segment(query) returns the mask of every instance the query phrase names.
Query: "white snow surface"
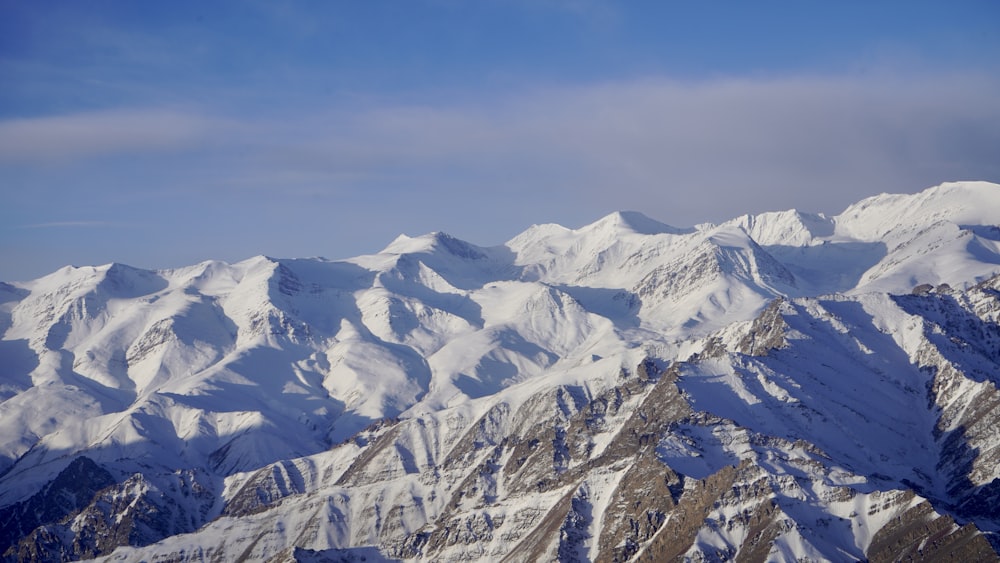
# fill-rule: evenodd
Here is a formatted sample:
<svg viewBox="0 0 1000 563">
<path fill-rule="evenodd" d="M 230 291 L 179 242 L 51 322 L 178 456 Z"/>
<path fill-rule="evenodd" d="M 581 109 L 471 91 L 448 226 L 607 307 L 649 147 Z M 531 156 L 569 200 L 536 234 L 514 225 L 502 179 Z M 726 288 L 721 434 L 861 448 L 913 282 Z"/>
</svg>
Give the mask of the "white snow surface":
<svg viewBox="0 0 1000 563">
<path fill-rule="evenodd" d="M 926 494 L 944 492 L 948 485 L 935 470 L 937 449 L 919 361 L 924 327 L 890 297 L 926 283 L 964 289 L 1000 273 L 1000 184 L 958 181 L 911 195 L 875 195 L 832 217 L 791 211 L 747 215 L 722 224 L 677 229 L 634 212 L 617 212 L 579 229 L 537 224 L 500 247 L 480 247 L 442 233 L 400 237 L 376 254 L 344 260 L 252 258 L 235 264 L 213 261 L 173 270 L 146 271 L 120 264 L 64 268 L 36 280 L 0 287 L 0 506 L 26 500 L 81 454 L 120 475 L 205 467 L 219 479 L 219 499 L 229 498 L 259 470 L 290 459 L 301 490 L 323 493 L 289 498 L 288 507 L 241 518 L 221 517 L 194 534 L 173 536 L 147 549 L 121 548 L 112 560 L 135 560 L 183 549 L 187 554 L 229 538 L 269 530 L 252 554 L 268 557 L 295 544 L 295 528 L 320 512 L 329 524 L 305 546 L 317 550 L 378 545 L 379 538 L 354 525 L 371 506 L 404 506 L 403 526 L 414 532 L 446 508 L 437 484 L 413 476 L 442 462 L 459 437 L 499 404 L 512 411 L 558 386 L 573 386 L 591 398 L 614 385 L 622 369 L 633 369 L 646 355 L 679 362 L 705 349 L 713 338 L 733 346 L 769 301 L 782 297 L 790 348 L 764 359 L 706 360 L 685 371 L 677 384 L 695 409 L 725 418 L 752 432 L 794 440 L 806 436 L 833 461 L 812 492 L 880 472 L 918 483 Z M 364 448 L 369 425 L 387 419 L 420 422 L 421 430 L 387 467 L 393 479 L 355 488 L 334 484 Z M 728 438 L 665 435 L 656 450 L 664 462 L 699 479 L 751 451 Z M 815 536 L 782 535 L 772 557 L 817 555 L 837 550 L 856 558 L 867 546 L 866 521 L 853 520 L 855 531 L 821 546 Z M 589 481 L 596 530 L 620 472 L 610 472 Z M 836 507 L 840 518 L 864 513 L 873 491 Z M 496 496 L 510 522 L 531 507 L 522 500 L 505 500 L 501 490 Z M 737 546 L 742 538 L 703 533 L 695 546 Z M 790 518 L 810 506 L 807 499 L 787 503 Z M 482 546 L 484 560 L 502 549 L 500 538 Z M 597 556 L 597 545 L 591 538 L 580 553 Z M 601 452 L 611 437 L 601 435 L 593 446 Z M 555 499 L 570 491 L 546 492 Z"/>
</svg>

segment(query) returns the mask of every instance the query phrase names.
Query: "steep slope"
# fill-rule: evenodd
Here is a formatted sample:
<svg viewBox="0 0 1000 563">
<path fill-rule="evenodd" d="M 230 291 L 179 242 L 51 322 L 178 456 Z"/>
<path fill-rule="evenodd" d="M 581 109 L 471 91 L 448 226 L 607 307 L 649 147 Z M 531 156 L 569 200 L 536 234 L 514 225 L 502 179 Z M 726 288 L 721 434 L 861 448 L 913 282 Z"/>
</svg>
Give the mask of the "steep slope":
<svg viewBox="0 0 1000 563">
<path fill-rule="evenodd" d="M 997 210 L 1000 206 L 1000 190 L 986 182 L 945 183 L 913 195 L 885 194 L 869 198 L 850 206 L 842 213 L 833 217 L 804 214 L 793 211 L 741 217 L 726 224 L 742 228 L 801 279 L 805 295 L 840 292 L 896 292 L 924 283 L 961 285 L 981 281 L 992 275 L 1000 261 L 1000 228 Z"/>
<path fill-rule="evenodd" d="M 154 272 L 118 265 L 63 269 L 32 282 L 0 285 L 0 537 L 5 558 L 53 560 L 106 556 L 113 560 L 289 559 L 524 560 L 814 559 L 991 558 L 1000 524 L 998 479 L 1000 338 L 1000 186 L 978 182 L 946 184 L 911 196 L 876 195 L 831 218 L 792 211 L 743 216 L 723 224 L 677 229 L 632 212 L 615 213 L 580 229 L 535 225 L 502 247 L 482 248 L 442 233 L 398 238 L 380 253 L 345 260 L 253 258 L 236 264 L 213 262 Z"/>
</svg>

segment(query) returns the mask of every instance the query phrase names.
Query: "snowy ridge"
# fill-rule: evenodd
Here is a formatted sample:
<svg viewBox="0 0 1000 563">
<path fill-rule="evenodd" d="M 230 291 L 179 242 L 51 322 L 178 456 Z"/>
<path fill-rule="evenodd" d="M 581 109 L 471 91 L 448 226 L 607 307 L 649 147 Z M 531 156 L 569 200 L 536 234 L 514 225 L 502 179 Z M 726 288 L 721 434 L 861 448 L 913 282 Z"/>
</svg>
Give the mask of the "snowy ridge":
<svg viewBox="0 0 1000 563">
<path fill-rule="evenodd" d="M 579 229 L 536 225 L 500 247 L 480 247 L 443 233 L 397 238 L 380 253 L 339 261 L 258 257 L 234 264 L 212 261 L 174 270 L 146 271 L 119 264 L 64 269 L 30 282 L 0 286 L 0 554 L 10 559 L 60 560 L 105 556 L 112 560 L 232 558 L 314 560 L 360 557 L 406 560 L 630 560 L 634 558 L 886 559 L 918 552 L 994 558 L 1000 523 L 1000 438 L 993 429 L 1000 418 L 1000 186 L 983 182 L 944 184 L 917 194 L 870 197 L 834 217 L 790 211 L 747 215 L 722 224 L 680 229 L 632 212 L 617 212 Z M 938 534 L 934 549 L 921 542 L 921 525 Z"/>
</svg>

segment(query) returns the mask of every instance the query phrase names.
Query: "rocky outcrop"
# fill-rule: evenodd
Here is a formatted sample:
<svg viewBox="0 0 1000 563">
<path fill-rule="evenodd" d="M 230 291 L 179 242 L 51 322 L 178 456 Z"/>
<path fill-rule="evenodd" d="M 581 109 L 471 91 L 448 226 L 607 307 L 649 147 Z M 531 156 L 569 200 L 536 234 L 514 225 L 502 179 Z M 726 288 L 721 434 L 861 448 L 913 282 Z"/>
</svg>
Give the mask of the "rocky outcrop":
<svg viewBox="0 0 1000 563">
<path fill-rule="evenodd" d="M 876 482 L 832 465 L 826 453 L 804 440 L 792 440 L 743 428 L 737 422 L 695 409 L 677 384 L 691 366 L 648 359 L 619 375 L 617 383 L 594 395 L 573 386 L 559 386 L 532 397 L 514 408 L 500 401 L 450 439 L 419 459 L 408 452 L 437 432 L 437 421 L 388 420 L 373 425 L 344 447 L 360 451 L 332 483 L 340 500 L 304 504 L 317 486 L 292 462 L 278 462 L 247 476 L 220 510 L 227 521 L 264 516 L 267 522 L 298 505 L 312 515 L 294 530 L 298 545 L 314 545 L 328 525 L 355 527 L 354 536 L 374 538 L 379 549 L 358 544 L 352 549 L 289 548 L 279 554 L 267 546 L 284 543 L 280 527 L 235 550 L 254 558 L 269 553 L 280 560 L 412 560 L 599 561 L 603 562 L 709 560 L 768 561 L 781 558 L 788 545 L 808 544 L 819 553 L 829 553 L 824 528 L 853 526 L 852 519 L 815 511 L 814 506 L 871 506 L 867 522 L 874 524 L 869 545 L 830 544 L 854 557 L 878 561 L 906 554 L 914 560 L 992 560 L 996 552 L 974 523 L 957 523 L 939 500 L 923 501 L 914 490 L 889 489 L 881 494 Z M 142 546 L 179 533 L 197 530 L 211 519 L 215 496 L 202 475 L 181 472 L 171 480 L 139 475 L 95 491 L 87 503 L 35 529 L 8 551 L 8 558 L 27 560 L 69 560 L 105 554 L 120 546 Z M 787 349 L 785 315 L 797 310 L 775 301 L 750 327 L 766 345 L 737 350 L 737 354 Z M 974 507 L 954 505 L 955 516 L 975 513 Z M 421 498 L 419 490 L 431 490 L 445 501 Z M 388 484 L 401 491 L 391 496 L 377 489 Z M 988 515 L 992 509 L 988 497 L 977 510 Z M 94 469 L 92 462 L 79 461 L 75 470 Z M 826 484 L 837 480 L 858 483 L 858 487 Z M 716 353 L 706 361 L 719 362 L 724 358 Z"/>
<path fill-rule="evenodd" d="M 923 502 L 906 511 L 888 523 L 875 534 L 866 554 L 872 563 L 903 561 L 975 561 L 979 562 L 1000 561 L 1000 557 L 973 524 L 958 526 L 952 518 L 936 513 L 929 503 Z"/>
<path fill-rule="evenodd" d="M 842 217 L 758 216 L 719 226 L 673 229 L 624 213 L 580 230 L 541 225 L 504 247 L 480 248 L 441 234 L 399 239 L 382 253 L 344 261 L 252 259 L 239 264 L 212 263 L 153 273 L 116 266 L 62 270 L 32 283 L 0 286 L 0 444 L 3 554 L 9 559 L 53 561 L 96 557 L 115 562 L 219 560 L 595 561 L 992 560 L 1000 535 L 1000 439 L 1000 283 L 997 253 L 995 227 L 966 224 L 1000 194 L 984 185 L 908 198 L 876 198 Z"/>
<path fill-rule="evenodd" d="M 934 432 L 940 447 L 937 469 L 947 480 L 947 501 L 959 517 L 997 519 L 996 508 L 1000 496 L 1000 442 L 996 438 L 996 429 L 1000 423 L 1000 327 L 997 323 L 997 315 L 1000 310 L 1000 276 L 986 281 L 963 293 L 944 291 L 919 295 L 896 296 L 895 300 L 901 308 L 921 320 L 921 338 L 914 351 L 915 363 L 930 376 L 927 391 L 928 403 L 937 416 Z"/>
<path fill-rule="evenodd" d="M 738 343 L 737 350 L 744 354 L 752 356 L 763 356 L 774 350 L 784 348 L 787 344 L 785 333 L 788 327 L 782 316 L 783 310 L 786 305 L 785 299 L 778 298 L 771 301 L 768 305 L 752 323 L 747 333 Z"/>
<path fill-rule="evenodd" d="M 0 551 L 8 558 L 21 559 L 16 544 L 23 538 L 42 526 L 54 525 L 78 513 L 92 502 L 97 493 L 116 482 L 111 474 L 87 457 L 82 456 L 75 459 L 41 490 L 27 500 L 11 505 L 0 510 Z M 39 553 L 58 553 L 61 537 L 48 531 L 38 533 Z M 36 560 L 51 560 L 47 556 Z"/>
<path fill-rule="evenodd" d="M 301 474 L 292 461 L 283 461 L 257 471 L 226 504 L 222 512 L 223 515 L 238 517 L 257 513 L 268 509 L 285 497 L 305 492 L 305 488 Z"/>
<path fill-rule="evenodd" d="M 170 475 L 158 475 L 155 482 L 141 474 L 135 474 L 122 482 L 108 486 L 97 492 L 86 505 L 56 521 L 47 523 L 35 529 L 7 551 L 7 557 L 19 561 L 65 561 L 91 558 L 108 553 L 120 546 L 144 546 L 176 534 L 194 531 L 207 521 L 216 497 L 207 483 L 205 474 L 193 471 L 183 471 Z"/>
</svg>

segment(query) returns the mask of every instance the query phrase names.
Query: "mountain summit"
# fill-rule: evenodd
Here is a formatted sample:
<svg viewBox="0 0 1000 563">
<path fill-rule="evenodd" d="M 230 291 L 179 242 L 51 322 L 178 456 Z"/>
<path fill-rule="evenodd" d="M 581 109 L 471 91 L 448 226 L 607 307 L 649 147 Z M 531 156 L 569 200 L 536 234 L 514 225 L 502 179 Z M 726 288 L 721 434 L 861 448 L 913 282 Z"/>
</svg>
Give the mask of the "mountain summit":
<svg viewBox="0 0 1000 563">
<path fill-rule="evenodd" d="M 616 212 L 579 229 L 537 224 L 500 247 L 481 247 L 442 233 L 397 238 L 379 253 L 338 261 L 257 257 L 234 264 L 212 261 L 173 270 L 146 271 L 119 264 L 63 269 L 28 283 L 0 284 L 0 550 L 6 560 L 410 560 L 559 561 L 1000 559 L 1000 392 L 1000 185 L 960 181 L 910 195 L 875 195 L 833 217 L 790 211 L 745 215 L 723 223 L 676 229 L 635 212 Z"/>
</svg>

